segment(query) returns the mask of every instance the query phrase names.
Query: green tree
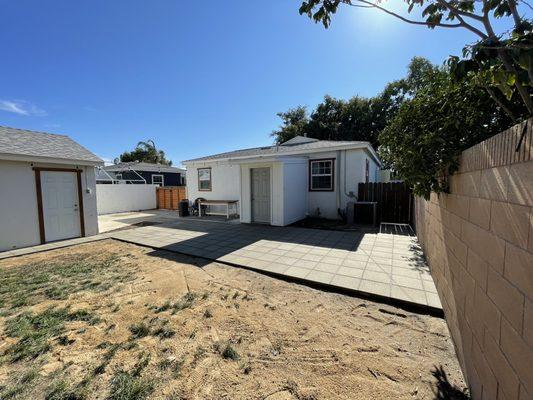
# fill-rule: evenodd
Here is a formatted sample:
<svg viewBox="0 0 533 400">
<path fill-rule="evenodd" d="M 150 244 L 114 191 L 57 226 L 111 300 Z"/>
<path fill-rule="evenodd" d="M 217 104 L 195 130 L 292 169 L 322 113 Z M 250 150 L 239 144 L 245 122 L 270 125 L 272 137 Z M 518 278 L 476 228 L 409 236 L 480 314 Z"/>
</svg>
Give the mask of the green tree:
<svg viewBox="0 0 533 400">
<path fill-rule="evenodd" d="M 505 96 L 503 100 L 496 94 L 487 91 L 503 110 L 509 111 L 504 102 L 512 99 L 513 93 L 521 100 L 529 115 L 533 115 L 532 89 L 533 85 L 533 37 L 531 20 L 523 17 L 518 10 L 519 0 L 407 0 L 403 2 L 405 9 L 398 13 L 386 7 L 386 2 L 377 0 L 304 0 L 299 10 L 301 14 L 305 14 L 316 22 L 320 22 L 327 28 L 331 22 L 331 17 L 341 5 L 354 7 L 375 9 L 386 13 L 406 23 L 425 26 L 429 28 L 454 28 L 467 29 L 479 38 L 478 42 L 464 48 L 464 60 L 452 59 L 452 63 L 456 65 L 461 61 L 465 62 L 459 69 L 465 69 L 467 64 L 469 70 L 478 75 L 479 79 L 473 81 L 485 88 L 495 89 Z M 492 22 L 493 18 L 501 19 L 506 17 L 513 25 L 511 32 L 497 32 Z M 416 8 L 422 15 L 421 19 L 410 18 L 409 14 Z"/>
<path fill-rule="evenodd" d="M 282 119 L 282 123 L 279 128 L 270 134 L 275 138 L 275 143 L 280 144 L 297 136 L 302 136 L 306 135 L 306 131 L 309 120 L 306 107 L 302 106 L 296 106 L 298 107 L 292 108 L 285 112 L 280 112 L 276 115 Z"/>
<path fill-rule="evenodd" d="M 136 161 L 143 162 L 166 165 L 171 166 L 173 161 L 166 159 L 165 152 L 156 148 L 156 146 L 153 140 L 148 140 L 146 141 L 140 141 L 134 150 L 130 152 L 127 151 L 121 154 L 119 158 L 115 159 L 115 163 L 122 162 L 131 162 Z"/>
<path fill-rule="evenodd" d="M 466 80 L 459 84 L 454 81 L 447 68 L 426 71 L 420 78 L 421 84 L 414 95 L 403 103 L 394 117 L 380 135 L 380 155 L 385 162 L 392 166 L 405 181 L 414 189 L 414 193 L 428 198 L 431 192 L 448 191 L 447 176 L 457 169 L 458 157 L 461 151 L 498 133 L 512 125 L 510 117 L 472 80 Z"/>
<path fill-rule="evenodd" d="M 438 69 L 423 57 L 414 57 L 409 64 L 407 76 L 403 79 L 389 83 L 379 95 L 370 98 L 355 96 L 348 100 L 337 99 L 327 94 L 309 116 L 305 107 L 300 106 L 283 113 L 276 114 L 283 120 L 280 128 L 272 133 L 277 144 L 282 143 L 297 135 L 306 136 L 322 140 L 349 141 L 368 141 L 375 147 L 379 147 L 379 134 L 398 110 L 404 100 L 413 96 L 422 85 L 422 77 L 429 72 Z"/>
</svg>

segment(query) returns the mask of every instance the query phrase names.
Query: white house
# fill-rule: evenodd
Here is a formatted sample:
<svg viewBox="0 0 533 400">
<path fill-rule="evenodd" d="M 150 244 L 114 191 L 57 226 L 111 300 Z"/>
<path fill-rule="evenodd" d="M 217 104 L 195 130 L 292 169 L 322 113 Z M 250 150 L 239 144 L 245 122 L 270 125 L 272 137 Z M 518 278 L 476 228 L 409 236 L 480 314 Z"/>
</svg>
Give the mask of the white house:
<svg viewBox="0 0 533 400">
<path fill-rule="evenodd" d="M 375 151 L 368 142 L 358 141 L 325 141 L 299 136 L 279 145 L 240 150 L 184 161 L 186 169 L 188 199 L 193 201 L 197 198 L 204 198 L 208 200 L 239 200 L 240 221 L 246 223 L 264 223 L 273 225 L 284 226 L 310 216 L 318 216 L 331 219 L 339 219 L 339 211 L 344 211 L 348 202 L 356 200 L 358 184 L 362 182 L 373 182 L 378 180 L 380 161 Z"/>
<path fill-rule="evenodd" d="M 0 251 L 9 250 L 69 238 L 98 234 L 94 166 L 104 165 L 102 160 L 83 147 L 66 136 L 4 127 L 0 127 Z"/>
</svg>

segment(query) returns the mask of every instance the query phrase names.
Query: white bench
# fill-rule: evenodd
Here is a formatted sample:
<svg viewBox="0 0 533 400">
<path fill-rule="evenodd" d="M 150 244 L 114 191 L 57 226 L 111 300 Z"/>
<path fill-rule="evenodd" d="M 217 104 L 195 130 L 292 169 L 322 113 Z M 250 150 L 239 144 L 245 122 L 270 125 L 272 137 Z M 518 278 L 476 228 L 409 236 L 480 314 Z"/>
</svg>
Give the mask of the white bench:
<svg viewBox="0 0 533 400">
<path fill-rule="evenodd" d="M 202 215 L 202 205 L 209 206 L 214 206 L 212 205 L 221 206 L 226 206 L 226 213 L 209 211 L 206 209 L 204 215 L 219 215 L 226 216 L 229 220 L 230 216 L 237 216 L 238 214 L 237 203 L 238 205 L 238 200 L 202 200 L 198 202 L 199 211 L 198 211 L 200 218 Z M 233 212 L 229 211 L 233 208 Z"/>
</svg>

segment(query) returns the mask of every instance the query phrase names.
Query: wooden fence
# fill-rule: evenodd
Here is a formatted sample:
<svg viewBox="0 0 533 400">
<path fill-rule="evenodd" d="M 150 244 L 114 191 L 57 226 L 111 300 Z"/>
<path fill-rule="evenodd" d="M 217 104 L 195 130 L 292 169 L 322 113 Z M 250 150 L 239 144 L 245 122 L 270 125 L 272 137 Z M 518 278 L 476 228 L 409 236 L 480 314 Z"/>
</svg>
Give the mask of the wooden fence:
<svg viewBox="0 0 533 400">
<path fill-rule="evenodd" d="M 186 190 L 185 186 L 180 186 L 178 187 L 163 187 L 157 188 L 156 199 L 157 197 L 157 209 L 166 209 L 177 210 L 180 201 L 186 198 Z"/>
<path fill-rule="evenodd" d="M 358 188 L 358 201 L 377 202 L 377 223 L 385 222 L 390 223 L 401 223 L 412 224 L 413 195 L 408 186 L 403 183 L 381 183 L 359 183 Z M 367 206 L 368 212 L 370 212 L 370 208 Z"/>
</svg>

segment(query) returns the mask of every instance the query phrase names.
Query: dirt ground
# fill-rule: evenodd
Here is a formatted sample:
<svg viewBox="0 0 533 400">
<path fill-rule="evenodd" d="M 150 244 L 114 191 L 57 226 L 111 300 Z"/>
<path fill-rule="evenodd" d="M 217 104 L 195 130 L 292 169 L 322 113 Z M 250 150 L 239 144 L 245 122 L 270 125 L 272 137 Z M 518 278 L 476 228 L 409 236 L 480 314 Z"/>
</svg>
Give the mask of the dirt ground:
<svg viewBox="0 0 533 400">
<path fill-rule="evenodd" d="M 463 398 L 464 382 L 444 320 L 348 296 L 321 291 L 232 267 L 113 241 L 107 240 L 17 258 L 0 261 L 0 398 L 65 399 L 266 399 L 428 399 Z"/>
</svg>

